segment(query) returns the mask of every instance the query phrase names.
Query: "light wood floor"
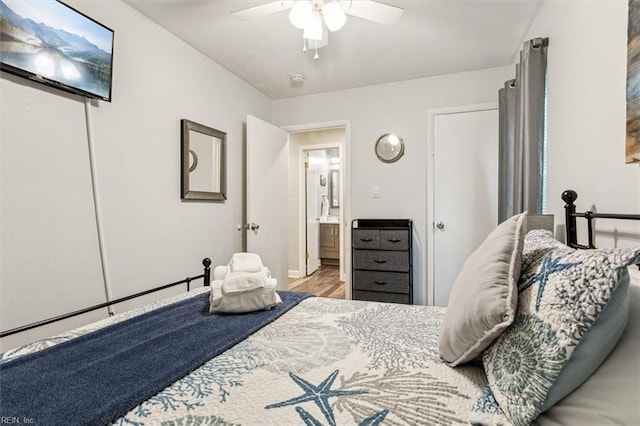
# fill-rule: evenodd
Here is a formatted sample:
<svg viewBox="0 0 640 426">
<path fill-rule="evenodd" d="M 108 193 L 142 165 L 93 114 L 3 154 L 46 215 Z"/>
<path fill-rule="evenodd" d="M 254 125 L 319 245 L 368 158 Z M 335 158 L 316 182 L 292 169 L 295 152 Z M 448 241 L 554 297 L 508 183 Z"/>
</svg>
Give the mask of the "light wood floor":
<svg viewBox="0 0 640 426">
<path fill-rule="evenodd" d="M 312 293 L 317 296 L 341 299 L 345 299 L 345 283 L 339 279 L 339 266 L 321 265 L 319 269 L 314 272 L 311 276 L 297 279 L 289 279 L 289 291 L 308 292 Z"/>
</svg>

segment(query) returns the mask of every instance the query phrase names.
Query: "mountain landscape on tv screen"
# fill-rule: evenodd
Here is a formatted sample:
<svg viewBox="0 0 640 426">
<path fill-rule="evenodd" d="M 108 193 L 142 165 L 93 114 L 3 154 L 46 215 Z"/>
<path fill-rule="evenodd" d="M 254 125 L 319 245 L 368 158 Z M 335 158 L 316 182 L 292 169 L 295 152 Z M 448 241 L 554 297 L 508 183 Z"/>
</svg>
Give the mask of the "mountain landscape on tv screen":
<svg viewBox="0 0 640 426">
<path fill-rule="evenodd" d="M 0 58 L 2 63 L 28 72 L 98 96 L 105 99 L 109 98 L 111 77 L 111 52 L 106 52 L 82 36 L 48 26 L 44 23 L 36 22 L 31 19 L 23 17 L 14 12 L 5 2 L 0 0 Z"/>
</svg>

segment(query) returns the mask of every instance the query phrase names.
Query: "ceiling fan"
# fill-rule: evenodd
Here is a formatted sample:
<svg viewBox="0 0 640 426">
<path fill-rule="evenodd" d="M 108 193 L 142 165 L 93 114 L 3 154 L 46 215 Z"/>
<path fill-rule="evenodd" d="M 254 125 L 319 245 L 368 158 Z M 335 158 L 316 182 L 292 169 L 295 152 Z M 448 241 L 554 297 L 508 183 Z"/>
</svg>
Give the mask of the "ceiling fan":
<svg viewBox="0 0 640 426">
<path fill-rule="evenodd" d="M 314 59 L 318 59 L 317 49 L 328 44 L 327 31 L 337 31 L 343 27 L 349 15 L 385 25 L 391 25 L 399 20 L 405 10 L 401 8 L 370 0 L 279 0 L 231 13 L 237 18 L 243 20 L 248 20 L 283 11 L 290 10 L 289 15 L 290 22 L 296 27 L 303 30 L 303 52 L 307 52 L 307 40 L 315 42 L 316 53 Z"/>
</svg>

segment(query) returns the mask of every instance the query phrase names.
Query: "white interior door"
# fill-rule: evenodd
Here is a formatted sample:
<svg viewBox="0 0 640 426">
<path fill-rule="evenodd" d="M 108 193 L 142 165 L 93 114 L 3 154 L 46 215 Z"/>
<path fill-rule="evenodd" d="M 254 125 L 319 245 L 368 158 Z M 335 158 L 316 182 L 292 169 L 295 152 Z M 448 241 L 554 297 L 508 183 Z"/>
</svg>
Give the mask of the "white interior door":
<svg viewBox="0 0 640 426">
<path fill-rule="evenodd" d="M 433 121 L 433 235 L 432 265 L 433 281 L 433 303 L 437 306 L 446 306 L 453 283 L 469 254 L 475 250 L 484 239 L 497 225 L 498 157 L 498 109 L 471 110 L 470 111 L 435 114 Z"/>
<path fill-rule="evenodd" d="M 286 131 L 248 114 L 247 121 L 246 176 L 247 181 L 246 206 L 247 229 L 246 230 L 247 252 L 258 253 L 261 257 L 264 265 L 270 269 L 273 277 L 278 279 L 278 289 L 288 289 L 288 226 L 285 212 L 288 205 L 288 135 Z"/>
<path fill-rule="evenodd" d="M 306 276 L 311 275 L 317 270 L 320 264 L 319 251 L 319 230 L 320 226 L 319 219 L 319 205 L 318 200 L 319 196 L 318 183 L 320 178 L 320 174 L 319 170 L 305 167 L 306 185 L 306 253 Z M 306 163 L 308 166 L 308 152 L 307 155 Z"/>
</svg>

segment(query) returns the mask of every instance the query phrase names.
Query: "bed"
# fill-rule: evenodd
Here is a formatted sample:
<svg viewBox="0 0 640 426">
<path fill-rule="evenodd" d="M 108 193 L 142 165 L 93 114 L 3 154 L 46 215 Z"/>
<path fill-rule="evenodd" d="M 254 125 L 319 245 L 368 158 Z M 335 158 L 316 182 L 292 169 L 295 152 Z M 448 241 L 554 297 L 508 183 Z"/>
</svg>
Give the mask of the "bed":
<svg viewBox="0 0 640 426">
<path fill-rule="evenodd" d="M 594 249 L 590 225 L 589 250 L 573 248 L 556 241 L 548 231 L 534 230 L 514 240 L 520 251 L 510 249 L 508 270 L 511 281 L 512 312 L 484 333 L 485 348 L 474 343 L 452 357 L 443 355 L 443 337 L 450 329 L 451 316 L 462 313 L 461 306 L 444 308 L 329 299 L 281 291 L 284 303 L 273 310 L 241 315 L 213 316 L 206 311 L 209 290 L 207 286 L 49 338 L 5 352 L 0 360 L 0 418 L 17 423 L 45 424 L 190 425 L 375 425 L 538 424 L 543 425 L 640 424 L 640 285 L 629 279 L 627 265 L 640 262 L 640 249 Z M 514 346 L 523 347 L 533 346 L 536 363 L 530 363 L 532 383 L 542 367 L 542 384 L 523 383 L 504 377 L 515 372 L 500 363 L 514 354 Z M 596 367 L 577 366 L 578 370 L 598 368 L 584 378 L 564 377 L 571 363 L 596 356 L 601 359 L 587 361 Z M 608 343 L 588 338 L 607 320 L 615 325 L 603 333 L 620 334 Z M 557 343 L 540 346 L 531 327 L 531 317 Z M 569 221 L 581 216 L 593 221 L 598 215 L 575 213 L 574 193 L 565 194 Z M 577 303 L 585 312 L 579 314 L 565 307 L 568 296 L 580 298 L 582 293 L 590 297 Z M 567 296 L 567 276 L 572 278 L 580 294 Z M 513 220 L 513 229 L 523 234 L 521 217 Z M 567 244 L 577 246 L 574 233 L 570 235 Z M 622 219 L 640 219 L 640 215 L 623 215 Z M 558 391 L 567 381 L 580 382 Z M 567 224 L 568 233 L 575 228 L 575 221 Z M 593 270 L 606 271 L 594 279 Z M 209 275 L 207 264 L 202 279 Z M 535 336 L 523 339 L 522 333 Z"/>
</svg>

